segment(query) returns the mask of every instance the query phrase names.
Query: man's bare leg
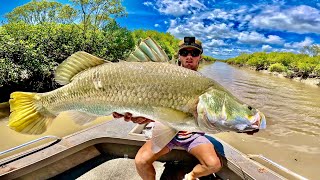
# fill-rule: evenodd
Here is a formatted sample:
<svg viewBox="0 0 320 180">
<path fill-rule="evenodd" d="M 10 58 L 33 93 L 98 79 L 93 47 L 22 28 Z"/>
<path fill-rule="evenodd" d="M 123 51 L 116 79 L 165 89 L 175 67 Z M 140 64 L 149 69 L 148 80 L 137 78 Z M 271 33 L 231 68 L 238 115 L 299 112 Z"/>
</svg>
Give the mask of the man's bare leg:
<svg viewBox="0 0 320 180">
<path fill-rule="evenodd" d="M 210 143 L 206 143 L 208 144 L 202 144 L 195 147 L 190 150 L 190 153 L 196 157 L 200 162 L 200 164 L 196 165 L 190 173 L 188 173 L 189 177 L 189 179 L 195 179 L 199 177 L 205 176 L 210 174 L 218 172 L 221 168 L 222 166 L 220 160 L 215 151 L 214 146 Z"/>
<path fill-rule="evenodd" d="M 155 170 L 153 166 L 153 162 L 163 155 L 168 153 L 171 150 L 167 147 L 163 148 L 161 151 L 155 154 L 152 151 L 152 143 L 151 141 L 147 141 L 139 150 L 135 158 L 136 170 L 137 168 L 138 173 L 141 177 L 144 180 L 155 180 L 155 176 L 156 174 Z"/>
</svg>

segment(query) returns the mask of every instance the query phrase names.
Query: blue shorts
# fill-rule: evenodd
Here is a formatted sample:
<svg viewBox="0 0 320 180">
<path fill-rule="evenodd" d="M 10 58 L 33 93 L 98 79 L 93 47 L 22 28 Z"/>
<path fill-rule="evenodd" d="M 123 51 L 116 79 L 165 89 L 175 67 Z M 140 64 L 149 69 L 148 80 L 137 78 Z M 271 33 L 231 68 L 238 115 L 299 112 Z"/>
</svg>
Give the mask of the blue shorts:
<svg viewBox="0 0 320 180">
<path fill-rule="evenodd" d="M 211 145 L 211 143 L 204 135 L 204 134 L 195 133 L 188 138 L 184 139 L 179 139 L 176 137 L 175 137 L 165 146 L 167 147 L 171 150 L 170 151 L 176 146 L 184 148 L 186 151 L 190 152 L 191 149 L 198 146 L 198 145 L 210 143 Z"/>
</svg>

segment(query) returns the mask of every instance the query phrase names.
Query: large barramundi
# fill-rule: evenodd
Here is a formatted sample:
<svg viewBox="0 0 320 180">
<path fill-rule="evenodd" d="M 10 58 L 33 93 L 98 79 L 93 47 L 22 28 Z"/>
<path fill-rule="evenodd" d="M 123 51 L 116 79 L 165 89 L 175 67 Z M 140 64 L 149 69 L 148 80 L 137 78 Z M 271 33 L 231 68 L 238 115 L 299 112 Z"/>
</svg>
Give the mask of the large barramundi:
<svg viewBox="0 0 320 180">
<path fill-rule="evenodd" d="M 153 139 L 156 145 L 160 148 L 164 147 L 176 134 L 179 130 L 196 131 L 201 131 L 212 133 L 231 130 L 241 132 L 251 131 L 266 128 L 265 116 L 256 109 L 242 102 L 232 95 L 215 81 L 204 76 L 201 73 L 171 64 L 162 62 L 125 62 L 111 63 L 87 53 L 83 52 L 77 52 L 71 56 L 58 66 L 56 73 L 56 80 L 65 86 L 46 93 L 36 93 L 16 92 L 12 93 L 10 102 L 11 114 L 9 118 L 9 127 L 21 133 L 34 134 L 44 133 L 52 120 L 61 112 L 68 111 L 75 121 L 80 124 L 84 124 L 93 120 L 99 116 L 109 115 L 113 112 L 123 113 L 128 112 L 136 116 L 141 116 L 163 123 L 154 132 Z M 152 59 L 163 59 L 162 50 L 155 46 L 152 40 L 148 39 L 140 44 L 138 50 L 143 50 L 146 55 Z M 140 60 L 139 52 L 130 56 L 127 60 Z"/>
</svg>

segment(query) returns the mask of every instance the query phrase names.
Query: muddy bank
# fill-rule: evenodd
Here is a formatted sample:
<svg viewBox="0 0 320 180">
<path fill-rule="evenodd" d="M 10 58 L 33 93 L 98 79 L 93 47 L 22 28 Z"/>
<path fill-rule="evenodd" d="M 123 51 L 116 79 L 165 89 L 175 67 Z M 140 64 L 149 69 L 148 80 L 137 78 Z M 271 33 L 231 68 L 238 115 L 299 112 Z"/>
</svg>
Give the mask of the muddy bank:
<svg viewBox="0 0 320 180">
<path fill-rule="evenodd" d="M 291 79 L 295 81 L 310 85 L 315 86 L 316 86 L 320 87 L 320 77 L 319 77 L 312 75 L 305 76 L 300 72 L 294 72 L 290 74 L 289 74 L 285 72 L 280 72 L 282 73 L 276 72 L 272 72 L 268 70 L 264 69 L 257 69 L 256 67 L 243 65 L 232 65 L 234 66 L 241 67 L 239 68 L 244 68 L 260 72 L 266 74 L 268 74 L 282 78 L 286 78 Z"/>
<path fill-rule="evenodd" d="M 269 72 L 271 71 L 265 70 L 260 70 L 259 72 L 265 73 L 266 74 L 270 74 L 274 76 L 276 76 L 282 78 L 286 78 L 291 79 L 295 81 L 301 82 L 309 85 L 318 86 L 320 87 L 320 77 L 315 77 L 311 78 L 307 77 L 308 78 L 304 78 L 301 76 L 288 76 L 287 73 Z"/>
</svg>

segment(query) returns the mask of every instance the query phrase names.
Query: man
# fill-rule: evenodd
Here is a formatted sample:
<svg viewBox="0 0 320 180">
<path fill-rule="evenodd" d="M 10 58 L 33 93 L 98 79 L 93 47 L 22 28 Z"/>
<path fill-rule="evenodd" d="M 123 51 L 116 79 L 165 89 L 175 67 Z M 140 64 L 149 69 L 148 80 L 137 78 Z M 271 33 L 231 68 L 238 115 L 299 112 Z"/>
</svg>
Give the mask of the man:
<svg viewBox="0 0 320 180">
<path fill-rule="evenodd" d="M 221 169 L 221 163 L 219 158 L 216 153 L 212 143 L 204 136 L 204 133 L 197 133 L 181 131 L 169 142 L 169 144 L 156 154 L 153 152 L 151 147 L 152 145 L 151 141 L 147 141 L 139 150 L 135 158 L 135 162 L 137 170 L 142 179 L 147 180 L 151 180 L 155 179 L 155 170 L 152 164 L 155 161 L 160 157 L 170 152 L 174 146 L 178 146 L 182 147 L 197 158 L 200 163 L 195 166 L 191 172 L 185 175 L 185 180 L 191 180 L 217 172 Z M 185 37 L 183 41 L 180 41 L 179 46 L 179 65 L 186 68 L 197 71 L 201 57 L 203 50 L 201 41 L 195 40 L 195 37 Z M 146 123 L 154 121 L 143 117 L 134 117 L 129 113 L 122 115 L 117 113 L 113 113 L 113 116 L 116 118 L 124 117 L 125 121 L 132 121 L 139 124 Z"/>
</svg>

